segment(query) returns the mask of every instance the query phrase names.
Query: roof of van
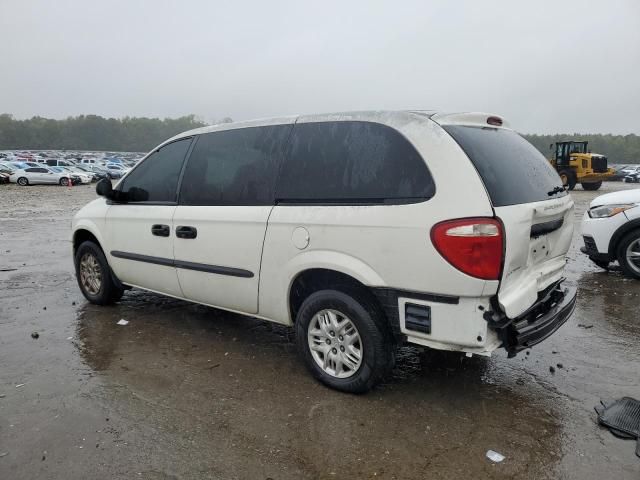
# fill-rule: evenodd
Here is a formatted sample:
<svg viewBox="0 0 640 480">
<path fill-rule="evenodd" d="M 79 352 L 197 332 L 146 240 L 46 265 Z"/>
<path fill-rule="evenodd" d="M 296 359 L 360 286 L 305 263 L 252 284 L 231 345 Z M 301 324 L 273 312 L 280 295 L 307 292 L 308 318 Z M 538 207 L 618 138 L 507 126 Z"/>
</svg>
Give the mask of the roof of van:
<svg viewBox="0 0 640 480">
<path fill-rule="evenodd" d="M 334 121 L 347 120 L 356 118 L 361 119 L 366 118 L 372 121 L 397 114 L 411 114 L 429 118 L 441 125 L 453 125 L 486 126 L 509 128 L 507 122 L 501 117 L 494 114 L 478 112 L 443 113 L 433 110 L 374 110 L 370 111 L 359 111 L 287 116 L 281 117 L 273 117 L 243 121 L 215 124 L 180 133 L 163 144 L 180 138 L 223 130 L 272 125 L 293 124 L 299 120 L 306 121 Z M 497 120 L 501 123 L 488 123 L 489 119 Z"/>
</svg>

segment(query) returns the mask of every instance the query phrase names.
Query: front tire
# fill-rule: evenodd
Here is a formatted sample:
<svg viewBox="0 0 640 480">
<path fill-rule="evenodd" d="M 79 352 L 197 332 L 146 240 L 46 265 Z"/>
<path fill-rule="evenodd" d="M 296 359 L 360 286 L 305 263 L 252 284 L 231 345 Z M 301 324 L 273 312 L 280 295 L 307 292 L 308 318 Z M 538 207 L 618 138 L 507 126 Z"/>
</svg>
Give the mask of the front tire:
<svg viewBox="0 0 640 480">
<path fill-rule="evenodd" d="M 95 243 L 91 241 L 85 241 L 78 248 L 75 255 L 75 265 L 76 275 L 79 287 L 86 299 L 93 304 L 104 305 L 114 303 L 122 297 L 124 290 L 115 284 L 111 271 L 105 256 L 101 248 Z"/>
<path fill-rule="evenodd" d="M 602 180 L 598 182 L 582 183 L 582 186 L 585 191 L 594 191 L 598 190 L 601 186 L 602 184 Z"/>
<path fill-rule="evenodd" d="M 575 188 L 577 181 L 575 172 L 569 169 L 566 169 L 559 172 L 563 185 L 571 191 Z"/>
<path fill-rule="evenodd" d="M 623 237 L 618 246 L 617 251 L 617 257 L 624 274 L 632 278 L 640 279 L 640 230 L 634 230 Z"/>
<path fill-rule="evenodd" d="M 308 369 L 317 380 L 334 389 L 350 393 L 363 393 L 374 387 L 391 369 L 394 363 L 394 346 L 390 334 L 385 327 L 383 314 L 374 302 L 364 293 L 355 291 L 347 293 L 335 290 L 322 290 L 312 294 L 302 303 L 296 318 L 296 340 L 301 355 Z"/>
<path fill-rule="evenodd" d="M 68 186 L 69 182 L 69 179 L 65 177 L 61 177 L 63 178 L 60 178 L 59 183 L 61 186 Z"/>
<path fill-rule="evenodd" d="M 17 179 L 16 183 L 21 186 L 28 186 L 29 184 L 29 182 L 27 178 L 25 177 L 21 177 Z"/>
</svg>

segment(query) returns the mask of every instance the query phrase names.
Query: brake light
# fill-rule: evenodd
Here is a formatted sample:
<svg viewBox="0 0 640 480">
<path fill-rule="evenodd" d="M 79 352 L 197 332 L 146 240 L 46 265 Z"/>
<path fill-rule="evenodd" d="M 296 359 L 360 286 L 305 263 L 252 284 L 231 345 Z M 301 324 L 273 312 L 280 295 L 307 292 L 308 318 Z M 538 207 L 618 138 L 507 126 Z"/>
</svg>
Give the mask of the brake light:
<svg viewBox="0 0 640 480">
<path fill-rule="evenodd" d="M 468 218 L 446 221 L 436 224 L 431 231 L 431 239 L 438 252 L 452 265 L 459 270 L 473 277 L 488 280 L 499 280 L 503 263 L 504 235 L 502 223 L 495 218 Z"/>
</svg>

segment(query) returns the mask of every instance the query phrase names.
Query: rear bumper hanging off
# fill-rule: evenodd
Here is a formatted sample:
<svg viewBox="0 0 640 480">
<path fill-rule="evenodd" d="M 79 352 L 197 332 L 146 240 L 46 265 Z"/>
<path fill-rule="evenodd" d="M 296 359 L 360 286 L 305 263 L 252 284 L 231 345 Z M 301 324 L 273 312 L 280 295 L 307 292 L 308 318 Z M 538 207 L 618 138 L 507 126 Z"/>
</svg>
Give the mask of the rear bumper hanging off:
<svg viewBox="0 0 640 480">
<path fill-rule="evenodd" d="M 519 352 L 543 341 L 551 335 L 566 322 L 573 312 L 575 307 L 577 291 L 576 287 L 562 287 L 563 278 L 540 293 L 536 302 L 523 314 L 513 319 L 507 318 L 503 312 L 490 311 L 485 313 L 485 318 L 491 327 L 497 331 L 509 356 L 513 357 Z"/>
</svg>

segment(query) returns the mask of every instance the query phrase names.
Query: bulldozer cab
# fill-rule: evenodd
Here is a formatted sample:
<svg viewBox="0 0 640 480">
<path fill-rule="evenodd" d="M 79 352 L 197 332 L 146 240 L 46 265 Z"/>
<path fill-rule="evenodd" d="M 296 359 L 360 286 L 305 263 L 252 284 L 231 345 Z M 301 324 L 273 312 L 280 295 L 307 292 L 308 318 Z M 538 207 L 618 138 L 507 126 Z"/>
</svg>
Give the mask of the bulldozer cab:
<svg viewBox="0 0 640 480">
<path fill-rule="evenodd" d="M 588 153 L 587 147 L 589 142 L 583 141 L 578 142 L 574 141 L 568 141 L 566 142 L 557 142 L 555 145 L 554 159 L 555 163 L 558 167 L 568 167 L 570 164 L 570 154 L 579 153 L 583 154 Z"/>
</svg>

